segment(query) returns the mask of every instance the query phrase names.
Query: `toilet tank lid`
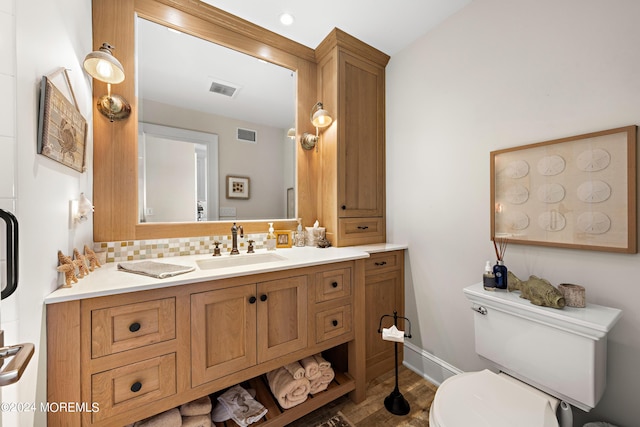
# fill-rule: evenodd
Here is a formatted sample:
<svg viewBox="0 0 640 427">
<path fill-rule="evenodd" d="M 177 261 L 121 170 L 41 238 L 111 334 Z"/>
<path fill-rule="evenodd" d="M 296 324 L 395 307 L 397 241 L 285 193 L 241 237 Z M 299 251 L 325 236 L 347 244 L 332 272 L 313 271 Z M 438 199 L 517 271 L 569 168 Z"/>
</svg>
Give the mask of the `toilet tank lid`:
<svg viewBox="0 0 640 427">
<path fill-rule="evenodd" d="M 534 305 L 530 301 L 520 297 L 520 291 L 509 292 L 505 290 L 485 291 L 482 282 L 463 288 L 464 295 L 472 302 L 479 305 L 486 305 L 507 312 L 515 314 L 562 329 L 582 334 L 596 340 L 605 337 L 622 315 L 622 311 L 618 309 L 589 303 L 584 308 L 566 307 L 559 309 Z"/>
<path fill-rule="evenodd" d="M 479 426 L 504 427 L 558 427 L 554 405 L 555 399 L 538 392 L 533 392 L 529 389 L 506 379 L 488 370 L 482 371 L 459 374 L 445 380 L 438 389 L 433 404 L 433 415 L 438 425 L 446 427 Z"/>
</svg>

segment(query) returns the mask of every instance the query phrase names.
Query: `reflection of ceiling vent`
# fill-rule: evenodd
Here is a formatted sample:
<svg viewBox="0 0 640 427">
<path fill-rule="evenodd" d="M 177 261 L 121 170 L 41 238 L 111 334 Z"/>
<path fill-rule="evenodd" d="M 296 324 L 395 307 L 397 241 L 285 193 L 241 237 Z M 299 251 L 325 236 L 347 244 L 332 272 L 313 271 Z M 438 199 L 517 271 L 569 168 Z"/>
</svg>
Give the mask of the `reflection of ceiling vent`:
<svg viewBox="0 0 640 427">
<path fill-rule="evenodd" d="M 238 128 L 237 129 L 237 140 L 256 144 L 257 142 L 257 131 L 248 129 Z"/>
<path fill-rule="evenodd" d="M 232 84 L 228 82 L 224 82 L 219 80 L 213 80 L 209 90 L 211 92 L 226 96 L 231 98 L 235 97 L 240 88 L 240 87 Z"/>
</svg>

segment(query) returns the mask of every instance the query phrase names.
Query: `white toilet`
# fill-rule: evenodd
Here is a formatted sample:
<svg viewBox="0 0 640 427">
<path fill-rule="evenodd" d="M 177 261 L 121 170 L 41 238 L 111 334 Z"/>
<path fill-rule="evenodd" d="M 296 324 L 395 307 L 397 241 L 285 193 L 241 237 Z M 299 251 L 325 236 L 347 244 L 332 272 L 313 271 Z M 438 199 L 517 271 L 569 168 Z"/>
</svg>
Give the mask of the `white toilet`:
<svg viewBox="0 0 640 427">
<path fill-rule="evenodd" d="M 494 363 L 500 374 L 486 370 L 459 374 L 447 379 L 439 386 L 430 410 L 429 427 L 515 427 L 572 427 L 571 405 L 587 411 L 595 407 L 604 392 L 606 381 L 607 334 L 621 316 L 621 310 L 590 304 L 583 308 L 566 307 L 561 309 L 536 306 L 521 298 L 519 292 L 485 291 L 481 282 L 463 289 L 465 295 L 471 302 L 474 315 L 476 353 Z"/>
</svg>

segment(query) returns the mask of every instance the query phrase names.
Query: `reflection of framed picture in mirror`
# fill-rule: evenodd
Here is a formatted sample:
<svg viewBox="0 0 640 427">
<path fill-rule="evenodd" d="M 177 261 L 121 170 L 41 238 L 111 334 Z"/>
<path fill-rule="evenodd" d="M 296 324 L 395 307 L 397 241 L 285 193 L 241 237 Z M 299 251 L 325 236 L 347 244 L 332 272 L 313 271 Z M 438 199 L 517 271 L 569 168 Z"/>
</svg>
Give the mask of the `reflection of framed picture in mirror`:
<svg viewBox="0 0 640 427">
<path fill-rule="evenodd" d="M 249 189 L 250 181 L 250 177 L 233 176 L 227 175 L 226 180 L 226 199 L 249 199 L 250 195 Z"/>
<path fill-rule="evenodd" d="M 276 247 L 279 248 L 288 248 L 292 247 L 291 231 L 287 230 L 277 230 L 274 232 L 276 236 Z"/>
</svg>

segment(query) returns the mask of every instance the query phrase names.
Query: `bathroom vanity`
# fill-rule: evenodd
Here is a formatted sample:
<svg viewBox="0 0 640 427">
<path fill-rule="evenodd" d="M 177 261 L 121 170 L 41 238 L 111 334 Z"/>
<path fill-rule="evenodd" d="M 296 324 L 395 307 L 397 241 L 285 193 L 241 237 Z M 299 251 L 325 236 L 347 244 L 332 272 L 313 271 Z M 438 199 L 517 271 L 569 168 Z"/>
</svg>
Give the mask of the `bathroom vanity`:
<svg viewBox="0 0 640 427">
<path fill-rule="evenodd" d="M 196 267 L 194 271 L 163 280 L 119 271 L 114 262 L 96 270 L 71 288 L 61 288 L 47 297 L 47 361 L 49 402 L 77 402 L 82 410 L 48 413 L 48 426 L 104 426 L 125 425 L 236 384 L 247 382 L 258 391 L 258 398 L 269 410 L 263 425 L 285 425 L 347 393 L 357 402 L 364 399 L 366 386 L 365 341 L 365 269 L 371 258 L 381 263 L 402 253 L 401 246 L 379 245 L 380 253 L 371 254 L 361 248 L 295 248 L 276 251 L 285 259 L 253 264 L 215 267 L 205 262 L 225 261 L 229 256 L 218 259 L 205 255 L 164 258 L 157 261 Z M 279 409 L 262 376 L 266 372 L 320 352 L 330 360 L 336 372 L 336 379 L 327 390 L 288 410 Z M 247 261 L 253 255 L 241 254 Z"/>
</svg>

